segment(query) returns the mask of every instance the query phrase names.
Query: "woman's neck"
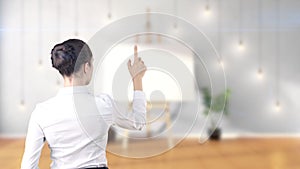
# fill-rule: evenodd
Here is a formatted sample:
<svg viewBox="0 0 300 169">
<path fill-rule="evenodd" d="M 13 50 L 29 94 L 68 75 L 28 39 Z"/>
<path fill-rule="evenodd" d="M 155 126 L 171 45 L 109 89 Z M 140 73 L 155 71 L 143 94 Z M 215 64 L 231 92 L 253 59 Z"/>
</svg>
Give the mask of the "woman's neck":
<svg viewBox="0 0 300 169">
<path fill-rule="evenodd" d="M 72 75 L 69 77 L 65 76 L 64 79 L 64 87 L 77 86 L 82 86 L 87 85 L 85 80 L 81 78 L 76 78 L 76 80 L 73 79 L 75 79 L 73 75 Z"/>
</svg>

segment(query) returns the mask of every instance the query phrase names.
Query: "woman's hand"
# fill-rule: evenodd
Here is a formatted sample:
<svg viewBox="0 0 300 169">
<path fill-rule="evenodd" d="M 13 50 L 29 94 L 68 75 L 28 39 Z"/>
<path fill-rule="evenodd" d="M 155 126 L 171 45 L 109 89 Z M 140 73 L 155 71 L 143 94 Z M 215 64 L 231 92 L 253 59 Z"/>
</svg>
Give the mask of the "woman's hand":
<svg viewBox="0 0 300 169">
<path fill-rule="evenodd" d="M 134 90 L 142 90 L 142 79 L 147 69 L 147 68 L 144 64 L 144 63 L 140 57 L 138 57 L 137 47 L 135 44 L 134 49 L 134 60 L 133 64 L 131 64 L 131 60 L 129 58 L 128 64 L 127 62 L 129 73 L 130 71 L 131 76 L 133 80 Z"/>
</svg>

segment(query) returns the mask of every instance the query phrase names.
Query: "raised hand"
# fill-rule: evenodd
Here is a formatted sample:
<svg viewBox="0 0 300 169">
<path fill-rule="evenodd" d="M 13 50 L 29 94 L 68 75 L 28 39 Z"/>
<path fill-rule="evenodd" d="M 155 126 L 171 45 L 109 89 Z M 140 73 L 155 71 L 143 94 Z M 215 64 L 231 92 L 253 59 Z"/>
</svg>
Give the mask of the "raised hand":
<svg viewBox="0 0 300 169">
<path fill-rule="evenodd" d="M 135 44 L 134 49 L 134 61 L 132 65 L 130 58 L 127 64 L 129 72 L 130 72 L 132 78 L 135 79 L 137 78 L 142 79 L 147 69 L 147 68 L 144 64 L 143 60 L 139 57 L 138 56 L 137 46 Z"/>
</svg>

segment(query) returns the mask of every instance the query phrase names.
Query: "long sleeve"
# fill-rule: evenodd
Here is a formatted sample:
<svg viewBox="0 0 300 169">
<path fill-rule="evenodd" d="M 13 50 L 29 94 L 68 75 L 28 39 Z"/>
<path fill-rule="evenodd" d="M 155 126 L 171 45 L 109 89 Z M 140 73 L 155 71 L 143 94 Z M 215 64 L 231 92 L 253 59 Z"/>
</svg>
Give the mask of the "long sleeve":
<svg viewBox="0 0 300 169">
<path fill-rule="evenodd" d="M 120 127 L 127 129 L 140 130 L 146 125 L 146 100 L 144 92 L 140 91 L 134 91 L 133 101 L 132 106 L 132 112 L 119 112 L 116 107 L 114 102 L 112 99 L 113 117 L 113 123 Z"/>
<path fill-rule="evenodd" d="M 37 107 L 33 112 L 30 119 L 27 133 L 25 146 L 25 150 L 23 156 L 21 167 L 21 169 L 38 169 L 38 165 L 42 148 L 43 148 L 45 138 L 42 130 L 36 120 L 36 116 L 38 112 Z"/>
</svg>

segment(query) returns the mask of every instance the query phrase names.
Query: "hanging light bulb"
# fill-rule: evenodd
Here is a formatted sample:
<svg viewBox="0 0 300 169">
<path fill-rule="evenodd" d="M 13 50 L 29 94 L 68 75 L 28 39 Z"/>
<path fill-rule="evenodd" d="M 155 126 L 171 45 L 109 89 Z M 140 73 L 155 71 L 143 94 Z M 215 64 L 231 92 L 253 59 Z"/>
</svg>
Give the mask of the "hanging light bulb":
<svg viewBox="0 0 300 169">
<path fill-rule="evenodd" d="M 211 15 L 211 11 L 210 6 L 208 3 L 205 7 L 204 14 L 206 16 L 210 16 Z"/>
<path fill-rule="evenodd" d="M 146 43 L 150 43 L 148 44 L 152 43 L 152 39 L 151 36 L 153 36 L 149 33 L 151 30 L 151 26 L 150 15 L 151 9 L 148 7 L 146 10 L 147 15 L 146 16 L 146 28 L 147 34 L 146 39 Z"/>
<path fill-rule="evenodd" d="M 56 31 L 56 37 L 57 41 L 60 41 L 61 35 L 61 31 L 62 33 L 61 28 L 61 7 L 60 0 L 56 0 L 56 28 L 57 26 Z"/>
<path fill-rule="evenodd" d="M 111 11 L 112 5 L 111 4 L 111 0 L 109 0 L 107 1 L 108 5 L 108 11 L 107 15 L 108 19 L 111 19 L 112 17 Z"/>
<path fill-rule="evenodd" d="M 173 24 L 173 28 L 176 29 L 177 29 L 178 26 L 176 22 Z"/>
<path fill-rule="evenodd" d="M 242 0 L 239 0 L 239 36 L 238 49 L 239 51 L 243 51 L 245 48 L 243 40 L 242 25 L 242 15 L 243 9 Z"/>
<path fill-rule="evenodd" d="M 263 72 L 262 68 L 259 68 L 257 72 L 257 75 L 258 79 L 263 79 Z"/>
<path fill-rule="evenodd" d="M 25 69 L 26 71 L 24 62 L 26 53 L 25 52 L 25 39 L 24 37 L 26 32 L 25 31 L 25 23 L 24 19 L 25 9 L 25 3 L 23 0 L 21 3 L 21 8 L 20 15 L 21 13 L 20 19 L 21 19 L 20 23 L 22 31 L 20 31 L 20 54 L 21 52 L 20 59 L 20 79 L 20 108 L 23 110 L 25 107 Z"/>
<path fill-rule="evenodd" d="M 203 13 L 204 17 L 209 17 L 211 15 L 211 11 L 210 0 L 206 0 L 206 3 L 204 7 L 204 12 Z"/>
<path fill-rule="evenodd" d="M 75 5 L 76 6 L 75 13 L 75 18 L 74 16 L 75 22 L 74 20 L 75 24 L 75 27 L 74 36 L 77 37 L 79 36 L 79 0 L 76 0 Z"/>
<path fill-rule="evenodd" d="M 208 3 L 205 8 L 206 13 L 207 12 L 210 12 L 210 7 Z"/>
<path fill-rule="evenodd" d="M 224 62 L 221 58 L 219 61 L 219 65 L 223 68 L 224 68 Z"/>
<path fill-rule="evenodd" d="M 43 63 L 41 59 L 39 59 L 38 64 L 38 68 L 42 68 L 43 67 Z"/>
<path fill-rule="evenodd" d="M 275 92 L 276 98 L 275 109 L 278 113 L 281 109 L 281 106 L 279 101 L 280 95 L 280 57 L 281 53 L 280 44 L 281 39 L 279 35 L 280 25 L 281 21 L 280 20 L 280 0 L 277 0 L 276 3 L 277 22 L 276 29 L 276 44 L 275 51 L 276 49 L 275 64 Z"/>
<path fill-rule="evenodd" d="M 217 38 L 218 47 L 217 45 L 219 52 L 220 56 L 219 63 L 222 68 L 224 68 L 223 56 L 222 51 L 222 39 L 221 24 L 221 18 L 222 12 L 221 14 L 222 8 L 221 0 L 218 1 L 217 9 L 218 13 L 217 12 L 218 16 L 218 37 L 217 35 L 218 39 Z"/>
<path fill-rule="evenodd" d="M 19 106 L 21 110 L 24 110 L 25 108 L 25 102 L 22 98 L 20 101 L 20 105 Z"/>
<path fill-rule="evenodd" d="M 238 44 L 238 47 L 239 51 L 243 51 L 245 48 L 244 44 L 242 40 L 240 40 Z"/>
<path fill-rule="evenodd" d="M 258 7 L 259 11 L 258 20 L 258 31 L 259 29 L 258 36 L 258 44 L 257 42 L 258 48 L 258 68 L 257 75 L 258 79 L 262 79 L 263 78 L 262 61 L 262 55 L 263 57 L 262 52 L 262 1 L 260 0 L 258 0 Z"/>
<path fill-rule="evenodd" d="M 43 62 L 42 56 L 43 56 L 42 52 L 43 46 L 42 41 L 43 43 L 42 26 L 42 10 L 43 12 L 42 5 L 42 0 L 40 0 L 38 6 L 39 4 L 38 15 L 38 41 L 39 45 L 38 54 L 38 68 L 42 68 Z"/>
<path fill-rule="evenodd" d="M 43 63 L 42 60 L 39 60 L 38 63 L 39 66 L 42 66 Z"/>
<path fill-rule="evenodd" d="M 281 106 L 279 100 L 277 100 L 275 104 L 275 108 L 276 112 L 279 112 L 281 110 Z"/>
<path fill-rule="evenodd" d="M 176 18 L 173 24 L 173 28 L 176 29 L 177 29 L 178 25 L 177 21 L 178 22 L 177 16 L 178 18 L 178 0 L 174 0 L 174 4 L 173 2 L 174 8 L 174 14 Z"/>
<path fill-rule="evenodd" d="M 61 28 L 61 2 L 62 1 L 58 0 L 56 2 L 57 7 L 56 5 L 56 18 L 57 16 L 56 23 L 57 28 L 56 37 L 57 41 L 60 41 L 61 35 L 61 31 L 62 33 Z M 56 86 L 59 87 L 60 85 L 60 80 L 58 75 L 57 74 L 56 82 Z"/>
</svg>

